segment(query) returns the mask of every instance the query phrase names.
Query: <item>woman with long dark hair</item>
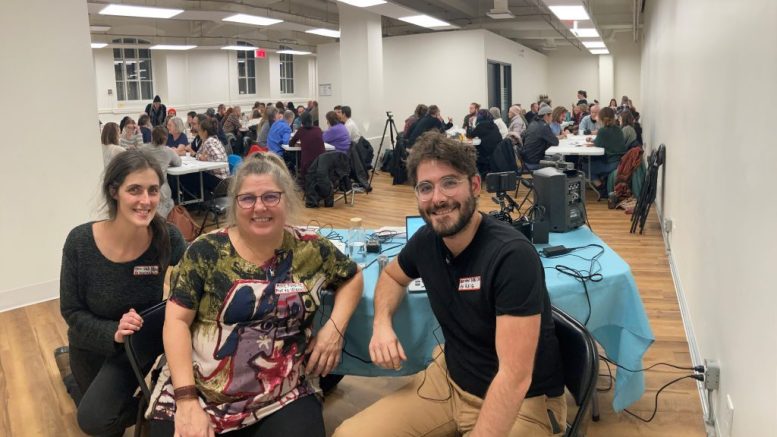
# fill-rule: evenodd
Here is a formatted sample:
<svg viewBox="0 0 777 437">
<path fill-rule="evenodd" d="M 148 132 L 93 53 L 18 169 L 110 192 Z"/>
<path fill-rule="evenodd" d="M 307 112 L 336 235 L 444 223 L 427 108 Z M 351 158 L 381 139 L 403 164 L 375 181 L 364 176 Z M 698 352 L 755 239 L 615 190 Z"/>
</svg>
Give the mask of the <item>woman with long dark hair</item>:
<svg viewBox="0 0 777 437">
<path fill-rule="evenodd" d="M 104 163 L 106 167 L 112 159 L 114 157 L 125 150 L 124 148 L 119 145 L 120 141 L 120 133 L 119 126 L 114 122 L 108 122 L 103 127 L 101 134 L 102 151 Z"/>
<path fill-rule="evenodd" d="M 78 405 L 78 424 L 84 432 L 91 435 L 119 435 L 135 422 L 138 406 L 134 394 L 138 385 L 123 348 L 124 339 L 140 329 L 144 323 L 139 313 L 162 300 L 165 274 L 168 267 L 177 263 L 186 246 L 179 231 L 157 214 L 163 174 L 153 157 L 143 151 L 129 150 L 114 157 L 106 167 L 102 184 L 102 194 L 108 211 L 108 219 L 79 225 L 69 233 L 63 251 L 60 286 L 61 313 L 68 325 L 69 365 L 82 396 Z"/>
<path fill-rule="evenodd" d="M 301 149 L 300 169 L 299 173 L 303 188 L 305 176 L 310 165 L 317 157 L 325 152 L 325 144 L 323 138 L 323 134 L 320 128 L 313 125 L 313 120 L 310 112 L 303 112 L 300 116 L 301 126 L 289 141 L 289 145 L 294 146 L 299 141 Z"/>
</svg>

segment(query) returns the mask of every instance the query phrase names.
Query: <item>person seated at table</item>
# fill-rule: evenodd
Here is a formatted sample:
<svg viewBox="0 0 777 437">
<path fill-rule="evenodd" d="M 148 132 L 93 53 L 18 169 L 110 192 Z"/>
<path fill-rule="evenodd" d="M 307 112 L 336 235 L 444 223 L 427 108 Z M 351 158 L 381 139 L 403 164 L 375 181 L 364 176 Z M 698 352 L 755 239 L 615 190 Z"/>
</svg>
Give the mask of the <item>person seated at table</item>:
<svg viewBox="0 0 777 437">
<path fill-rule="evenodd" d="M 188 248 L 173 279 L 163 335 L 167 362 L 153 391 L 148 412 L 151 436 L 205 436 L 217 434 L 251 436 L 324 437 L 325 431 L 318 379 L 332 371 L 339 363 L 343 345 L 342 335 L 361 297 L 364 279 L 356 264 L 344 255 L 328 239 L 289 226 L 301 207 L 292 178 L 281 159 L 273 154 L 256 154 L 242 163 L 230 189 L 227 227 L 202 236 Z M 313 320 L 320 304 L 320 295 L 325 290 L 334 290 L 334 304 L 320 329 L 313 335 Z"/>
<path fill-rule="evenodd" d="M 599 105 L 594 105 L 589 108 L 591 113 L 585 116 L 584 116 L 578 128 L 578 133 L 582 135 L 596 135 L 598 130 L 602 127 L 602 125 L 599 119 L 599 113 L 600 109 Z"/>
<path fill-rule="evenodd" d="M 614 98 L 613 97 L 610 101 L 608 106 L 615 111 L 616 109 L 617 111 L 618 104 L 616 99 Z"/>
<path fill-rule="evenodd" d="M 267 146 L 267 137 L 269 133 L 271 126 L 275 121 L 277 113 L 277 107 L 270 105 L 268 105 L 257 128 L 257 142 L 260 146 L 265 147 Z"/>
<path fill-rule="evenodd" d="M 296 108 L 295 116 L 296 115 L 293 123 L 292 128 L 293 131 L 297 131 L 301 126 L 302 125 L 301 116 L 305 111 L 305 107 L 301 105 Z"/>
<path fill-rule="evenodd" d="M 166 127 L 170 119 L 177 116 L 177 111 L 173 108 L 169 108 L 167 112 L 167 116 L 166 116 L 164 124 L 161 126 Z"/>
<path fill-rule="evenodd" d="M 562 128 L 562 123 L 564 123 L 567 112 L 568 112 L 566 108 L 562 106 L 558 106 L 553 109 L 551 116 L 551 121 L 549 125 L 553 134 L 560 138 L 566 138 L 566 134 Z"/>
<path fill-rule="evenodd" d="M 620 115 L 621 127 L 624 137 L 624 144 L 627 149 L 639 144 L 638 139 L 638 135 L 635 126 L 636 122 L 634 116 L 630 110 L 625 110 Z"/>
<path fill-rule="evenodd" d="M 501 111 L 498 107 L 490 107 L 489 110 L 494 122 L 498 129 L 502 138 L 506 137 L 508 133 L 508 128 L 504 121 L 502 120 Z"/>
<path fill-rule="evenodd" d="M 369 347 L 371 362 L 385 369 L 399 369 L 408 358 L 394 330 L 392 318 L 406 294 L 406 287 L 415 277 L 423 280 L 432 310 L 441 328 L 445 343 L 434 348 L 432 362 L 407 385 L 345 421 L 335 430 L 334 437 L 453 436 L 563 436 L 566 419 L 563 368 L 543 268 L 534 246 L 515 228 L 477 210 L 482 181 L 477 171 L 474 147 L 456 141 L 436 132 L 429 132 L 419 138 L 408 157 L 408 175 L 415 187 L 418 209 L 426 224 L 413 235 L 397 257 L 384 268 L 375 287 L 373 332 Z"/>
<path fill-rule="evenodd" d="M 405 138 L 409 135 L 416 122 L 426 115 L 428 111 L 428 107 L 423 104 L 418 104 L 415 109 L 414 113 L 405 120 L 403 131 Z"/>
<path fill-rule="evenodd" d="M 362 136 L 355 122 L 351 118 L 352 112 L 350 106 L 341 106 L 341 112 L 340 119 L 346 128 L 349 134 L 350 140 L 353 143 L 357 143 Z"/>
<path fill-rule="evenodd" d="M 468 129 L 466 136 L 469 138 L 479 138 L 480 143 L 475 146 L 477 151 L 477 167 L 480 174 L 483 177 L 490 172 L 490 164 L 491 156 L 498 145 L 502 141 L 502 137 L 497 126 L 494 122 L 491 114 L 488 110 L 482 109 L 477 111 L 476 121 L 476 125 L 474 129 Z"/>
<path fill-rule="evenodd" d="M 197 153 L 201 147 L 202 141 L 199 135 L 199 131 L 201 123 L 209 117 L 204 114 L 198 114 L 191 120 L 191 128 L 192 140 L 186 148 L 186 152 L 187 152 L 193 155 Z"/>
<path fill-rule="evenodd" d="M 524 116 L 520 107 L 515 104 L 508 109 L 508 115 L 510 122 L 508 129 L 508 134 L 514 139 L 517 144 L 522 144 L 523 140 L 523 132 L 527 129 L 528 123 Z"/>
<path fill-rule="evenodd" d="M 130 116 L 125 116 L 120 123 L 121 134 L 120 139 L 120 145 L 126 149 L 133 149 L 141 146 L 144 144 L 142 135 L 139 128 L 134 120 Z"/>
<path fill-rule="evenodd" d="M 225 105 L 220 103 L 217 107 L 216 114 L 214 115 L 220 125 L 223 123 L 226 117 L 227 109 Z"/>
<path fill-rule="evenodd" d="M 186 148 L 189 144 L 188 139 L 184 132 L 184 125 L 182 120 L 178 117 L 172 117 L 167 123 L 167 131 L 169 132 L 166 139 L 166 145 L 177 152 L 178 155 L 183 155 L 187 152 Z"/>
<path fill-rule="evenodd" d="M 477 112 L 480 108 L 480 104 L 475 102 L 471 102 L 469 106 L 468 111 L 463 120 L 462 129 L 466 130 L 470 128 L 474 128 L 476 123 Z"/>
<path fill-rule="evenodd" d="M 202 141 L 201 146 L 196 155 L 196 159 L 200 161 L 227 162 L 227 156 L 223 144 L 217 136 L 217 130 L 216 123 L 218 122 L 213 119 L 206 119 L 201 122 L 199 127 L 198 134 Z M 211 191 L 224 179 L 228 177 L 228 168 L 220 168 L 202 172 L 203 180 L 203 185 L 206 190 Z M 188 174 L 181 178 L 181 182 L 191 193 L 199 193 L 199 175 L 195 174 Z"/>
<path fill-rule="evenodd" d="M 127 150 L 119 145 L 120 140 L 119 126 L 114 122 L 109 122 L 104 125 L 101 133 L 102 153 L 105 168 L 107 167 L 110 161 L 118 154 Z"/>
<path fill-rule="evenodd" d="M 313 121 L 314 126 L 319 126 L 319 119 L 318 102 L 314 100 L 312 100 L 306 110 L 311 114 Z"/>
<path fill-rule="evenodd" d="M 146 114 L 141 114 L 138 119 L 138 124 L 142 137 L 144 144 L 149 144 L 152 140 L 152 131 L 153 127 L 150 121 L 150 117 Z"/>
<path fill-rule="evenodd" d="M 559 144 L 559 139 L 551 130 L 549 125 L 552 115 L 552 111 L 549 105 L 544 105 L 539 108 L 537 115 L 526 130 L 523 141 L 523 147 L 520 152 L 524 163 L 529 170 L 535 170 L 539 168 L 539 161 L 544 157 L 545 153 L 548 148 Z"/>
<path fill-rule="evenodd" d="M 251 127 L 258 126 L 262 118 L 261 110 L 257 109 L 253 109 L 251 114 L 251 118 L 246 122 L 246 126 L 245 127 L 250 129 Z"/>
<path fill-rule="evenodd" d="M 590 169 L 583 169 L 591 176 L 592 182 L 599 191 L 600 196 L 607 197 L 606 181 L 610 173 L 617 168 L 621 157 L 626 151 L 626 145 L 622 129 L 615 123 L 615 113 L 611 108 L 607 107 L 600 111 L 599 115 L 604 126 L 598 131 L 595 140 L 586 144 L 588 146 L 594 146 L 604 148 L 605 154 L 601 156 L 592 156 L 590 160 Z M 591 140 L 590 136 L 587 141 Z"/>
<path fill-rule="evenodd" d="M 325 152 L 325 145 L 321 129 L 313 124 L 312 115 L 308 112 L 303 112 L 300 118 L 301 122 L 301 126 L 289 141 L 289 146 L 295 146 L 299 145 L 301 149 L 300 154 L 300 168 L 298 172 L 301 182 L 301 186 L 305 186 L 304 182 L 309 166 L 317 157 Z"/>
<path fill-rule="evenodd" d="M 282 145 L 288 144 L 291 136 L 291 125 L 294 119 L 294 112 L 287 110 L 283 113 L 277 113 L 275 123 L 272 124 L 268 133 L 267 142 L 267 146 L 270 151 L 282 157 L 284 156 L 284 152 Z"/>
<path fill-rule="evenodd" d="M 330 111 L 325 115 L 329 128 L 323 132 L 323 138 L 324 142 L 332 145 L 335 147 L 335 151 L 348 154 L 351 145 L 351 141 L 349 133 L 346 127 L 342 124 L 335 111 Z"/>
<path fill-rule="evenodd" d="M 163 175 L 162 182 L 160 189 L 160 198 L 157 211 L 162 217 L 167 217 L 174 206 L 171 187 L 167 182 L 167 169 L 170 167 L 178 167 L 182 165 L 181 157 L 176 153 L 175 149 L 168 147 L 167 142 L 169 135 L 167 130 L 160 126 L 156 126 L 152 132 L 152 143 L 143 146 L 141 149 L 153 157 L 161 170 Z"/>
<path fill-rule="evenodd" d="M 241 109 L 239 106 L 235 106 L 226 111 L 226 116 L 222 124 L 222 128 L 225 134 L 231 134 L 237 137 L 240 135 L 241 122 L 240 124 Z"/>
<path fill-rule="evenodd" d="M 141 328 L 143 321 L 138 314 L 162 300 L 165 274 L 168 267 L 177 264 L 185 248 L 185 242 L 178 230 L 158 213 L 159 189 L 164 177 L 153 157 L 139 150 L 130 150 L 117 155 L 106 167 L 101 185 L 102 197 L 107 209 L 107 220 L 84 223 L 70 231 L 63 248 L 60 287 L 60 309 L 67 326 L 69 366 L 82 397 L 78 402 L 77 420 L 82 431 L 91 435 L 122 435 L 125 429 L 134 424 L 137 416 L 138 402 L 134 396 L 138 383 L 124 350 L 124 340 Z"/>
<path fill-rule="evenodd" d="M 626 95 L 622 96 L 621 103 L 617 108 L 615 112 L 617 116 L 618 115 L 622 112 L 631 108 L 631 100 Z"/>
<path fill-rule="evenodd" d="M 584 103 L 581 103 L 573 106 L 572 123 L 571 128 L 574 133 L 578 132 L 580 124 L 585 116 L 588 115 L 588 105 Z"/>
<path fill-rule="evenodd" d="M 415 143 L 416 139 L 426 132 L 434 130 L 442 133 L 453 127 L 452 118 L 448 116 L 448 123 L 444 123 L 438 105 L 430 105 L 427 114 L 416 123 L 407 138 L 406 147 L 410 148 Z M 475 120 L 473 119 L 473 125 Z"/>
<path fill-rule="evenodd" d="M 528 127 L 537 115 L 539 108 L 539 107 L 538 103 L 531 103 L 530 107 L 530 111 L 525 114 L 526 123 Z"/>
</svg>

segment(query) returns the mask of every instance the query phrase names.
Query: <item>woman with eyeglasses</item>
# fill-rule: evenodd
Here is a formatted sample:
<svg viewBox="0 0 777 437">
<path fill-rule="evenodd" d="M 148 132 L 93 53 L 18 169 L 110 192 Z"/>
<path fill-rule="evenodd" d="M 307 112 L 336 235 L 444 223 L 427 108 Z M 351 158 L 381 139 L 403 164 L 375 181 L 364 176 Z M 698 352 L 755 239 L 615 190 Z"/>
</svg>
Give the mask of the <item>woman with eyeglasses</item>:
<svg viewBox="0 0 777 437">
<path fill-rule="evenodd" d="M 125 429 L 134 424 L 137 416 L 138 402 L 134 396 L 138 384 L 124 349 L 125 338 L 132 335 L 142 327 L 144 319 L 138 314 L 162 300 L 165 274 L 168 266 L 177 264 L 184 251 L 185 243 L 179 231 L 157 213 L 160 199 L 160 188 L 164 180 L 163 173 L 152 155 L 139 150 L 130 150 L 119 154 L 107 164 L 102 183 L 102 193 L 108 212 L 107 220 L 86 223 L 76 227 L 69 233 L 63 249 L 60 284 L 60 299 L 61 313 L 68 326 L 69 349 L 57 349 L 57 362 L 66 361 L 60 357 L 68 352 L 70 372 L 65 370 L 65 383 L 78 405 L 78 423 L 83 432 L 92 435 L 122 435 Z M 76 385 L 67 384 L 74 377 Z"/>
<path fill-rule="evenodd" d="M 228 211 L 228 226 L 200 237 L 187 250 L 174 278 L 163 333 L 167 363 L 154 390 L 148 413 L 151 436 L 203 436 L 216 434 L 262 436 L 325 436 L 318 380 L 333 370 L 339 363 L 345 329 L 361 295 L 363 281 L 360 269 L 328 240 L 289 226 L 301 206 L 291 176 L 281 158 L 271 153 L 257 153 L 241 165 L 230 188 L 231 205 Z M 334 304 L 316 335 L 312 334 L 313 318 L 321 303 L 321 290 L 334 290 Z"/>
</svg>

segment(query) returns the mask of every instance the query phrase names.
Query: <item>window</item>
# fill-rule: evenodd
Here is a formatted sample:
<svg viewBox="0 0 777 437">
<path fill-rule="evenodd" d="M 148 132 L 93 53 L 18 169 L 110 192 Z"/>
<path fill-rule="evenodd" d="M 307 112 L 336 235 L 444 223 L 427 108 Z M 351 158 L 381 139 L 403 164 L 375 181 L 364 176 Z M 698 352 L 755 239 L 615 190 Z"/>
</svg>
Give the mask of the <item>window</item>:
<svg viewBox="0 0 777 437">
<path fill-rule="evenodd" d="M 293 55 L 289 54 L 280 54 L 280 86 L 282 94 L 294 94 L 294 74 Z M 289 47 L 280 46 L 281 50 L 289 49 Z"/>
<path fill-rule="evenodd" d="M 238 76 L 239 94 L 256 94 L 255 54 L 253 50 L 237 50 Z M 238 41 L 237 46 L 253 46 L 246 42 Z"/>
<path fill-rule="evenodd" d="M 114 69 L 116 85 L 116 93 L 118 101 L 149 100 L 153 98 L 153 82 L 151 57 L 149 48 L 141 46 L 148 46 L 150 42 L 131 38 L 122 38 L 111 41 L 116 44 L 124 44 L 137 46 L 130 48 L 113 48 L 114 62 Z"/>
</svg>

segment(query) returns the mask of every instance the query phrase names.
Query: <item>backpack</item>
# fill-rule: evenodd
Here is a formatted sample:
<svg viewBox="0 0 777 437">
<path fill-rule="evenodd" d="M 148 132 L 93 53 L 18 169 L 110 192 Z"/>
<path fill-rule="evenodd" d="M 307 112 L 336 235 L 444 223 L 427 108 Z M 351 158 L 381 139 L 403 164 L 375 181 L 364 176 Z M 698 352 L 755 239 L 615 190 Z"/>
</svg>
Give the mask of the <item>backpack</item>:
<svg viewBox="0 0 777 437">
<path fill-rule="evenodd" d="M 191 242 L 200 235 L 201 231 L 200 227 L 195 223 L 188 211 L 183 205 L 176 205 L 170 212 L 167 217 L 167 222 L 176 226 L 179 230 L 186 241 Z"/>
</svg>

